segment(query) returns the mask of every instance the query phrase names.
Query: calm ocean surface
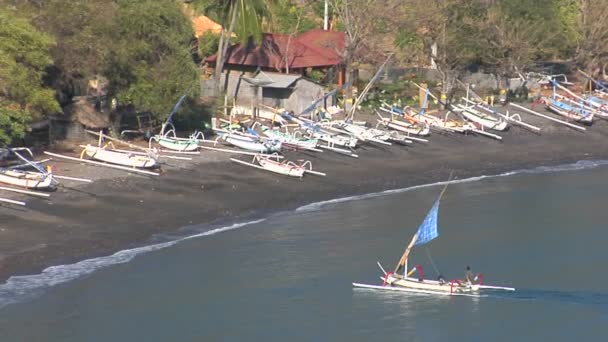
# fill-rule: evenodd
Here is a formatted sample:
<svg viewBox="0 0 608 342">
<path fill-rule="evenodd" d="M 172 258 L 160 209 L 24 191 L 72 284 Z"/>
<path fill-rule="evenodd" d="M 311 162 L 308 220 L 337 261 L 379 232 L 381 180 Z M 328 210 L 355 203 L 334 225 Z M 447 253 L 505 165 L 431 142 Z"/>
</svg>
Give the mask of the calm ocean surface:
<svg viewBox="0 0 608 342">
<path fill-rule="evenodd" d="M 517 292 L 480 298 L 409 295 L 351 288 L 352 281 L 380 285 L 378 261 L 392 269 L 441 189 L 435 186 L 382 196 L 328 204 L 308 210 L 278 214 L 258 223 L 225 227 L 190 227 L 182 233 L 199 236 L 144 248 L 86 262 L 50 269 L 41 275 L 15 278 L 0 287 L 0 341 L 407 341 L 539 341 L 604 341 L 608 332 L 608 166 L 560 172 L 532 172 L 451 185 L 439 207 L 439 238 L 429 243 L 429 252 L 446 279 L 462 278 L 466 264 L 484 274 L 485 283 L 517 287 Z M 414 249 L 410 263 L 423 264 L 428 277 L 436 276 L 425 249 Z"/>
</svg>

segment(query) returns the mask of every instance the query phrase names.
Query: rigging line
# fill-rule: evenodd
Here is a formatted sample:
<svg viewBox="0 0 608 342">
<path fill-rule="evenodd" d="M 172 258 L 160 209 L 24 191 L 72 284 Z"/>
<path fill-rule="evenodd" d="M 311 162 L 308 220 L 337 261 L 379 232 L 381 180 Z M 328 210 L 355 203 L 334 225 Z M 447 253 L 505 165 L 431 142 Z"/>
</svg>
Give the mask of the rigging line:
<svg viewBox="0 0 608 342">
<path fill-rule="evenodd" d="M 437 276 L 441 275 L 441 274 L 438 269 L 430 253 L 430 252 L 426 246 L 424 248 L 426 252 L 430 262 Z"/>
</svg>

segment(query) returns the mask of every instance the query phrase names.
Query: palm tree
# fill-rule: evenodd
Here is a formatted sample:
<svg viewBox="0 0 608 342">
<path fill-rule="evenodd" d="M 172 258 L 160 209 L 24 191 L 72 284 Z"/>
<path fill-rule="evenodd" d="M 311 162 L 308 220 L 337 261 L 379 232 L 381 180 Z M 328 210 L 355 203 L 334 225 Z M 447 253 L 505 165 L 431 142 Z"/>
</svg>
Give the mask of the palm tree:
<svg viewBox="0 0 608 342">
<path fill-rule="evenodd" d="M 226 54 L 230 43 L 230 39 L 234 33 L 241 43 L 246 43 L 251 37 L 256 42 L 260 42 L 262 35 L 261 25 L 264 18 L 269 16 L 268 6 L 269 1 L 259 0 L 194 0 L 193 5 L 207 15 L 211 15 L 218 19 L 222 26 L 218 47 L 214 77 L 215 89 L 222 91 L 220 84 L 221 75 L 226 59 Z"/>
</svg>

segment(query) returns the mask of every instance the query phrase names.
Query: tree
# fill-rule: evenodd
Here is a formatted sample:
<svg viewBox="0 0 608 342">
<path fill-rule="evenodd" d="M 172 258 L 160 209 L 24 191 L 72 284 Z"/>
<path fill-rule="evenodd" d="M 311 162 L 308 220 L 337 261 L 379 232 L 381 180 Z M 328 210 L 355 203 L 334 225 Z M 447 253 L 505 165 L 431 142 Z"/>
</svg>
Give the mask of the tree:
<svg viewBox="0 0 608 342">
<path fill-rule="evenodd" d="M 45 75 L 45 68 L 53 63 L 48 50 L 55 44 L 51 36 L 37 30 L 25 19 L 16 17 L 14 13 L 0 8 L 0 143 L 11 143 L 14 139 L 23 137 L 26 130 L 26 124 L 33 119 L 40 119 L 47 115 L 61 110 L 52 90 L 43 86 L 42 80 Z"/>
<path fill-rule="evenodd" d="M 605 49 L 608 44 L 608 23 L 606 19 L 608 16 L 608 7 L 604 0 L 573 0 L 577 9 L 576 26 L 576 50 L 575 59 L 580 66 L 593 76 L 606 75 L 606 69 L 608 65 L 608 50 Z"/>
<path fill-rule="evenodd" d="M 537 60 L 546 60 L 558 55 L 560 48 L 564 43 L 566 37 L 564 24 L 562 20 L 559 5 L 560 0 L 498 0 L 495 4 L 487 9 L 487 17 L 481 22 L 480 29 L 484 48 L 481 54 L 481 59 L 484 63 L 496 66 L 499 79 L 503 76 L 522 74 L 524 68 Z"/>
<path fill-rule="evenodd" d="M 220 91 L 222 90 L 220 82 L 221 76 L 226 59 L 226 54 L 230 43 L 230 39 L 235 33 L 240 43 L 247 43 L 251 38 L 255 42 L 260 42 L 262 35 L 262 24 L 263 18 L 269 16 L 268 5 L 266 1 L 262 0 L 193 0 L 192 3 L 195 9 L 221 22 L 222 28 L 218 45 L 217 56 L 214 77 L 215 88 Z"/>
<path fill-rule="evenodd" d="M 171 107 L 180 96 L 186 93 L 198 96 L 200 91 L 198 66 L 193 62 L 191 47 L 193 33 L 190 21 L 182 12 L 178 3 L 150 0 L 119 0 L 118 14 L 109 30 L 110 42 L 104 63 L 104 74 L 110 82 L 109 91 L 111 96 L 115 96 L 121 105 L 134 105 L 138 110 L 151 112 L 161 119 L 170 111 Z"/>
<path fill-rule="evenodd" d="M 404 38 L 402 49 L 414 48 L 422 49 L 422 53 L 428 58 L 441 75 L 443 92 L 449 95 L 454 87 L 456 78 L 465 70 L 466 66 L 473 62 L 478 62 L 484 48 L 482 37 L 485 32 L 479 28 L 480 22 L 484 21 L 487 14 L 487 6 L 483 5 L 488 1 L 478 0 L 405 0 L 405 5 L 408 9 L 402 19 L 402 32 Z"/>
<path fill-rule="evenodd" d="M 270 20 L 267 26 L 270 32 L 285 34 L 292 34 L 305 32 L 318 27 L 319 25 L 309 17 L 309 8 L 310 4 L 297 5 L 291 0 L 274 0 L 269 8 L 272 20 Z"/>
<path fill-rule="evenodd" d="M 346 83 L 355 81 L 353 76 L 354 65 L 359 62 L 368 62 L 377 63 L 385 60 L 385 52 L 392 49 L 392 44 L 384 44 L 384 42 L 379 36 L 388 34 L 395 26 L 391 21 L 391 14 L 396 16 L 403 10 L 403 6 L 398 2 L 391 1 L 359 0 L 331 0 L 331 7 L 338 21 L 337 27 L 345 32 L 346 36 L 346 45 L 342 57 L 346 72 Z M 346 89 L 346 98 L 352 98 L 352 90 L 350 87 Z"/>
<path fill-rule="evenodd" d="M 47 0 L 42 3 L 36 14 L 35 25 L 41 29 L 53 35 L 57 43 L 51 50 L 54 63 L 53 68 L 56 75 L 53 84 L 68 99 L 79 92 L 79 83 L 83 83 L 101 73 L 104 67 L 104 57 L 107 52 L 109 41 L 108 29 L 112 24 L 117 15 L 118 6 L 116 1 L 110 0 L 76 1 L 70 0 Z"/>
</svg>

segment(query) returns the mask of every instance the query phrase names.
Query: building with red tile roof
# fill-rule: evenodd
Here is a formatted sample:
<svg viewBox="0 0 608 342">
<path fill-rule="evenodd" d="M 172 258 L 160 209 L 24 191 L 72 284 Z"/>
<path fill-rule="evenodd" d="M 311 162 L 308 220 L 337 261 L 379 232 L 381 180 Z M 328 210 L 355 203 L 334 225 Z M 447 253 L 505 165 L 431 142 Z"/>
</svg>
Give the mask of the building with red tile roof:
<svg viewBox="0 0 608 342">
<path fill-rule="evenodd" d="M 264 33 L 261 42 L 256 45 L 252 43 L 246 44 L 237 43 L 228 48 L 226 62 L 224 68 L 228 70 L 243 71 L 253 71 L 257 70 L 272 71 L 305 75 L 309 70 L 328 70 L 335 67 L 340 75 L 338 82 L 342 81 L 343 73 L 342 58 L 346 43 L 346 37 L 343 32 L 329 31 L 315 29 L 296 36 L 282 34 Z M 215 65 L 217 57 L 213 55 L 205 59 L 205 62 L 211 66 Z"/>
</svg>

